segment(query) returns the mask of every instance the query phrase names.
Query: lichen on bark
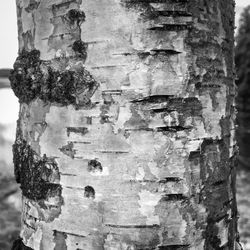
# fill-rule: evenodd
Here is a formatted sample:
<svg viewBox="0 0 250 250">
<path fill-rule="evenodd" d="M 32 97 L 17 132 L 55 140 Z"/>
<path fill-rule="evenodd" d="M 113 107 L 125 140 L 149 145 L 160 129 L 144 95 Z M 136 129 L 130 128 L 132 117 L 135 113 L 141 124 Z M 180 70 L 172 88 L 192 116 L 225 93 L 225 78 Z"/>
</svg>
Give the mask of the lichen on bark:
<svg viewBox="0 0 250 250">
<path fill-rule="evenodd" d="M 60 176 L 59 169 L 55 160 L 46 156 L 40 157 L 22 137 L 22 132 L 21 134 L 19 125 L 18 123 L 17 136 L 15 142 L 13 146 L 13 158 L 15 175 L 17 183 L 20 183 L 20 187 L 24 196 L 30 200 L 38 203 L 41 208 L 49 212 L 53 210 L 52 215 L 47 218 L 48 221 L 51 221 L 61 213 L 61 207 L 63 203 L 62 192 L 62 188 L 60 184 Z M 51 198 L 56 198 L 57 202 L 52 207 L 47 201 Z"/>
<path fill-rule="evenodd" d="M 25 140 L 18 139 L 13 146 L 15 173 L 17 183 L 21 184 L 20 188 L 21 188 L 23 195 L 30 199 L 35 201 L 48 198 L 48 196 L 61 195 L 61 186 L 57 183 L 53 183 L 53 178 L 59 180 L 59 176 L 57 164 L 53 160 L 46 157 L 47 156 L 40 157 L 35 153 Z"/>
<path fill-rule="evenodd" d="M 59 58 L 55 59 L 51 62 L 44 61 L 40 59 L 40 52 L 37 50 L 33 50 L 29 51 L 23 50 L 17 58 L 13 69 L 9 78 L 11 83 L 11 86 L 15 94 L 19 99 L 20 102 L 29 103 L 36 98 L 39 98 L 45 102 L 57 103 L 63 105 L 67 105 L 71 104 L 77 107 L 87 106 L 91 104 L 90 99 L 91 97 L 99 86 L 99 85 L 93 77 L 83 66 L 80 65 L 69 67 L 69 58 Z M 81 47 L 81 51 L 79 52 L 82 56 L 86 56 L 83 51 L 84 48 Z M 70 69 L 65 70 L 66 66 Z"/>
</svg>

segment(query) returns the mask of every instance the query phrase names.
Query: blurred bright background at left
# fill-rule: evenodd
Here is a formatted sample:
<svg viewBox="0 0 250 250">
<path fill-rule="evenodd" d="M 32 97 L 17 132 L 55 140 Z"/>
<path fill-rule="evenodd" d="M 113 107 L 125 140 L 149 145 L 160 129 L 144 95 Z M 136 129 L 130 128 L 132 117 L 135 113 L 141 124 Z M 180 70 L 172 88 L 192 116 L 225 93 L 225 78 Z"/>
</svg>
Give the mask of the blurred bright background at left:
<svg viewBox="0 0 250 250">
<path fill-rule="evenodd" d="M 15 0 L 0 0 L 0 19 L 1 17 L 0 26 L 1 37 L 0 42 L 0 68 L 12 68 L 12 66 L 14 62 L 17 55 L 18 45 L 17 24 L 16 13 Z"/>
<path fill-rule="evenodd" d="M 17 99 L 13 93 L 12 90 L 6 88 L 0 90 L 0 117 L 5 119 L 1 119 L 0 122 L 2 125 L 6 127 L 5 132 L 3 136 L 6 140 L 10 140 L 13 141 L 16 133 L 12 133 L 15 131 L 15 121 L 17 120 L 17 116 L 19 108 L 19 104 Z"/>
<path fill-rule="evenodd" d="M 0 19 L 1 17 L 0 26 L 1 37 L 0 42 L 0 69 L 5 68 L 12 68 L 14 62 L 17 56 L 18 46 L 17 24 L 16 13 L 16 5 L 15 0 L 1 0 L 0 3 Z M 5 129 L 3 135 L 0 130 L 0 133 L 5 139 L 13 141 L 15 132 L 15 124 L 17 119 L 18 111 L 18 101 L 12 91 L 8 88 L 2 88 L 3 82 L 8 80 L 0 77 L 0 123 Z"/>
</svg>

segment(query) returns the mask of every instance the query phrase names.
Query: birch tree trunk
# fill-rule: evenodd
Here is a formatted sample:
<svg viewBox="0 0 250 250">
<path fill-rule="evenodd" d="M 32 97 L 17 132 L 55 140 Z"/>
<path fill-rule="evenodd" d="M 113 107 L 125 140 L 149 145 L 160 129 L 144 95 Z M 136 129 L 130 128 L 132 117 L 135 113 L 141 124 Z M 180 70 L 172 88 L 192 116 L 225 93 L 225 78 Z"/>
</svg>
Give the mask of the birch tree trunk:
<svg viewBox="0 0 250 250">
<path fill-rule="evenodd" d="M 24 245 L 34 250 L 84 250 L 205 249 L 234 249 L 236 234 L 235 173 L 234 109 L 233 50 L 234 7 L 233 0 L 74 0 L 17 0 L 19 39 L 19 54 L 10 78 L 13 90 L 20 100 L 20 107 L 16 141 L 13 147 L 16 179 L 20 184 L 23 195 L 22 228 L 21 235 Z"/>
</svg>

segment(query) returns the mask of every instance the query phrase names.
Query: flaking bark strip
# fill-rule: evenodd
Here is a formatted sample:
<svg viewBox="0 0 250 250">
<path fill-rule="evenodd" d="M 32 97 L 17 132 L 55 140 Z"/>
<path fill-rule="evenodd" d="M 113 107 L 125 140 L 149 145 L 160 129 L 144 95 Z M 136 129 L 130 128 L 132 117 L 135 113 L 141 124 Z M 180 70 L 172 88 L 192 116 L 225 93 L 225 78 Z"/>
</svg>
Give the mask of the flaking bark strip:
<svg viewBox="0 0 250 250">
<path fill-rule="evenodd" d="M 81 134 L 79 135 L 84 135 L 88 133 L 88 128 L 84 127 L 67 127 L 67 135 L 69 138 L 70 134 L 70 133 Z"/>
<path fill-rule="evenodd" d="M 87 236 L 83 236 L 85 235 L 70 232 L 67 231 L 66 233 L 65 231 L 53 230 L 54 236 L 55 234 L 55 232 L 65 235 L 67 239 L 67 237 L 68 235 L 78 237 L 82 237 L 83 238 Z"/>
<path fill-rule="evenodd" d="M 168 16 L 177 17 L 175 16 L 180 16 L 178 12 L 185 13 L 187 13 L 187 1 L 185 0 L 173 1 L 167 2 L 164 0 L 122 0 L 122 3 L 125 7 L 126 8 L 130 10 L 134 10 L 141 13 L 140 15 L 142 19 L 149 20 L 153 20 L 157 18 L 162 15 L 162 16 L 166 15 L 165 12 L 168 12 Z M 159 8 L 157 8 L 157 4 L 164 5 L 163 9 Z"/>
<path fill-rule="evenodd" d="M 177 56 L 177 55 L 182 53 L 182 52 L 174 50 L 175 49 L 153 49 L 149 51 L 141 51 L 133 53 L 121 53 L 121 54 L 126 56 L 131 55 L 137 55 L 141 60 L 145 60 L 147 57 L 152 56 L 156 58 L 156 57 L 160 57 L 159 58 L 164 56 L 166 57 Z M 162 58 L 161 60 L 163 60 Z"/>
<path fill-rule="evenodd" d="M 180 182 L 182 179 L 178 177 L 168 177 L 164 178 L 164 179 L 159 181 L 159 183 L 163 183 L 174 182 Z"/>
<path fill-rule="evenodd" d="M 190 17 L 193 15 L 190 12 L 174 10 L 169 10 L 167 11 L 157 11 L 158 15 L 166 16 L 179 17 L 183 16 L 184 17 Z"/>
<path fill-rule="evenodd" d="M 166 0 L 122 0 L 122 2 L 126 8 L 130 9 L 134 8 L 147 11 L 154 11 L 154 8 L 149 4 L 169 4 L 167 5 L 172 6 L 174 5 L 177 10 L 178 10 L 176 7 L 182 8 L 187 6 L 185 4 L 189 1 L 187 0 L 171 0 L 170 3 L 167 3 Z"/>
<path fill-rule="evenodd" d="M 169 98 L 166 103 L 160 110 L 156 108 L 152 108 L 153 113 L 154 112 L 162 112 L 167 111 L 165 112 L 177 111 L 177 112 L 185 114 L 185 116 L 201 116 L 202 114 L 202 105 L 198 98 L 194 97 L 189 97 L 187 98 Z"/>
<path fill-rule="evenodd" d="M 22 240 L 22 238 L 17 238 L 19 239 L 16 239 L 13 243 L 11 250 L 33 250 L 32 248 L 25 246 Z"/>
<path fill-rule="evenodd" d="M 151 95 L 153 96 L 149 96 L 144 98 L 131 100 L 132 103 L 144 103 L 142 104 L 151 103 L 163 103 L 168 101 L 172 98 L 174 98 L 174 96 L 172 95 Z"/>
<path fill-rule="evenodd" d="M 62 70 L 55 69 L 53 66 L 53 59 L 51 62 L 40 60 L 40 52 L 37 50 L 27 51 L 23 50 L 17 58 L 10 76 L 11 87 L 21 103 L 29 103 L 36 98 L 39 98 L 45 102 L 57 103 L 63 105 L 67 105 L 71 104 L 78 108 L 91 106 L 90 98 L 95 92 L 99 85 L 88 71 L 82 66 L 75 68 L 70 68 L 69 70 L 65 70 L 65 59 L 67 64 L 67 58 L 59 59 L 55 59 L 57 64 L 62 64 Z"/>
<path fill-rule="evenodd" d="M 180 51 L 177 51 L 173 49 L 152 49 L 151 51 L 154 53 L 162 54 L 171 56 L 172 55 L 177 55 L 181 53 Z"/>
<path fill-rule="evenodd" d="M 186 122 L 189 117 L 202 117 L 202 105 L 198 98 L 193 97 L 183 98 L 176 97 L 176 98 L 169 96 L 153 96 L 155 97 L 146 98 L 142 100 L 132 101 L 131 109 L 137 116 L 139 118 L 138 114 L 143 114 L 140 119 L 141 119 L 140 129 L 148 129 L 147 122 L 149 121 L 149 117 L 153 117 L 156 115 L 160 116 L 165 126 L 161 126 L 157 127 L 157 131 L 164 132 L 164 131 L 168 132 L 187 131 L 192 129 L 192 124 L 188 125 L 187 126 Z M 138 122 L 139 119 L 137 119 L 137 124 Z"/>
<path fill-rule="evenodd" d="M 168 201 L 166 202 L 173 201 L 184 201 L 188 199 L 188 197 L 187 197 L 182 194 L 168 194 L 161 198 L 161 201 Z"/>
<path fill-rule="evenodd" d="M 179 245 L 174 245 L 162 246 L 158 246 L 158 250 L 186 250 L 190 249 L 190 245 L 181 244 Z"/>
<path fill-rule="evenodd" d="M 113 228 L 129 229 L 148 229 L 146 228 L 153 229 L 151 228 L 155 229 L 158 229 L 160 226 L 156 224 L 150 225 L 125 225 L 109 224 L 105 224 L 105 226 Z"/>
<path fill-rule="evenodd" d="M 164 127 L 158 127 L 157 130 L 159 132 L 175 132 L 187 130 L 191 130 L 192 128 L 180 126 L 166 126 Z"/>
<path fill-rule="evenodd" d="M 74 159 L 76 152 L 76 150 L 74 150 L 74 143 L 72 142 L 68 142 L 68 144 L 64 146 L 63 146 L 60 148 L 59 149 L 62 153 L 68 156 L 73 159 Z"/>
<path fill-rule="evenodd" d="M 164 112 L 164 111 L 168 112 L 175 111 L 179 112 L 188 113 L 188 116 L 201 116 L 202 114 L 202 105 L 198 98 L 194 97 L 190 97 L 186 98 L 175 97 L 168 95 L 163 96 L 157 95 L 159 96 L 152 96 L 142 99 L 136 100 L 132 100 L 131 102 L 136 104 L 137 103 L 144 109 L 149 109 L 153 111 L 154 112 Z"/>
<path fill-rule="evenodd" d="M 158 31 L 156 30 L 163 31 L 180 31 L 187 30 L 192 28 L 192 24 L 191 23 L 189 24 L 163 24 L 159 26 L 156 26 L 148 28 L 148 30 L 153 30 Z"/>
</svg>

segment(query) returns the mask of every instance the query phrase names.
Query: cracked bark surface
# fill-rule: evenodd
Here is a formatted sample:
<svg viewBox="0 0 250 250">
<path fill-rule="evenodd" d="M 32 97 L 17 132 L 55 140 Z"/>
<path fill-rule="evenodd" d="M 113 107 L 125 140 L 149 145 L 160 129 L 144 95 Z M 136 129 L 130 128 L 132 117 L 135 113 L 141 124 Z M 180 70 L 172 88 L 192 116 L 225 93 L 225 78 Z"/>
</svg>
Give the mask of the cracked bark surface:
<svg viewBox="0 0 250 250">
<path fill-rule="evenodd" d="M 39 172 L 43 181 L 60 185 L 61 195 L 27 196 L 24 191 L 21 238 L 27 247 L 37 250 L 83 250 L 187 249 L 234 249 L 237 217 L 235 197 L 235 169 L 234 110 L 233 44 L 234 10 L 233 1 L 197 0 L 192 1 L 184 0 L 91 0 L 86 1 L 76 0 L 45 0 L 41 1 L 17 0 L 19 52 L 32 53 L 39 50 L 39 58 L 27 59 L 20 55 L 15 64 L 12 76 L 12 85 L 21 102 L 18 129 L 31 157 L 38 157 L 30 161 L 28 177 L 36 173 L 38 164 L 32 164 L 48 158 L 56 166 L 57 177 L 40 173 L 48 168 L 40 167 Z M 94 83 L 94 87 L 82 80 L 81 72 L 85 72 Z M 22 85 L 29 90 L 32 98 L 23 100 Z M 15 164 L 19 172 L 28 167 L 23 162 Z M 53 77 L 49 78 L 48 67 L 53 69 Z M 70 101 L 65 97 L 70 86 Z"/>
</svg>

